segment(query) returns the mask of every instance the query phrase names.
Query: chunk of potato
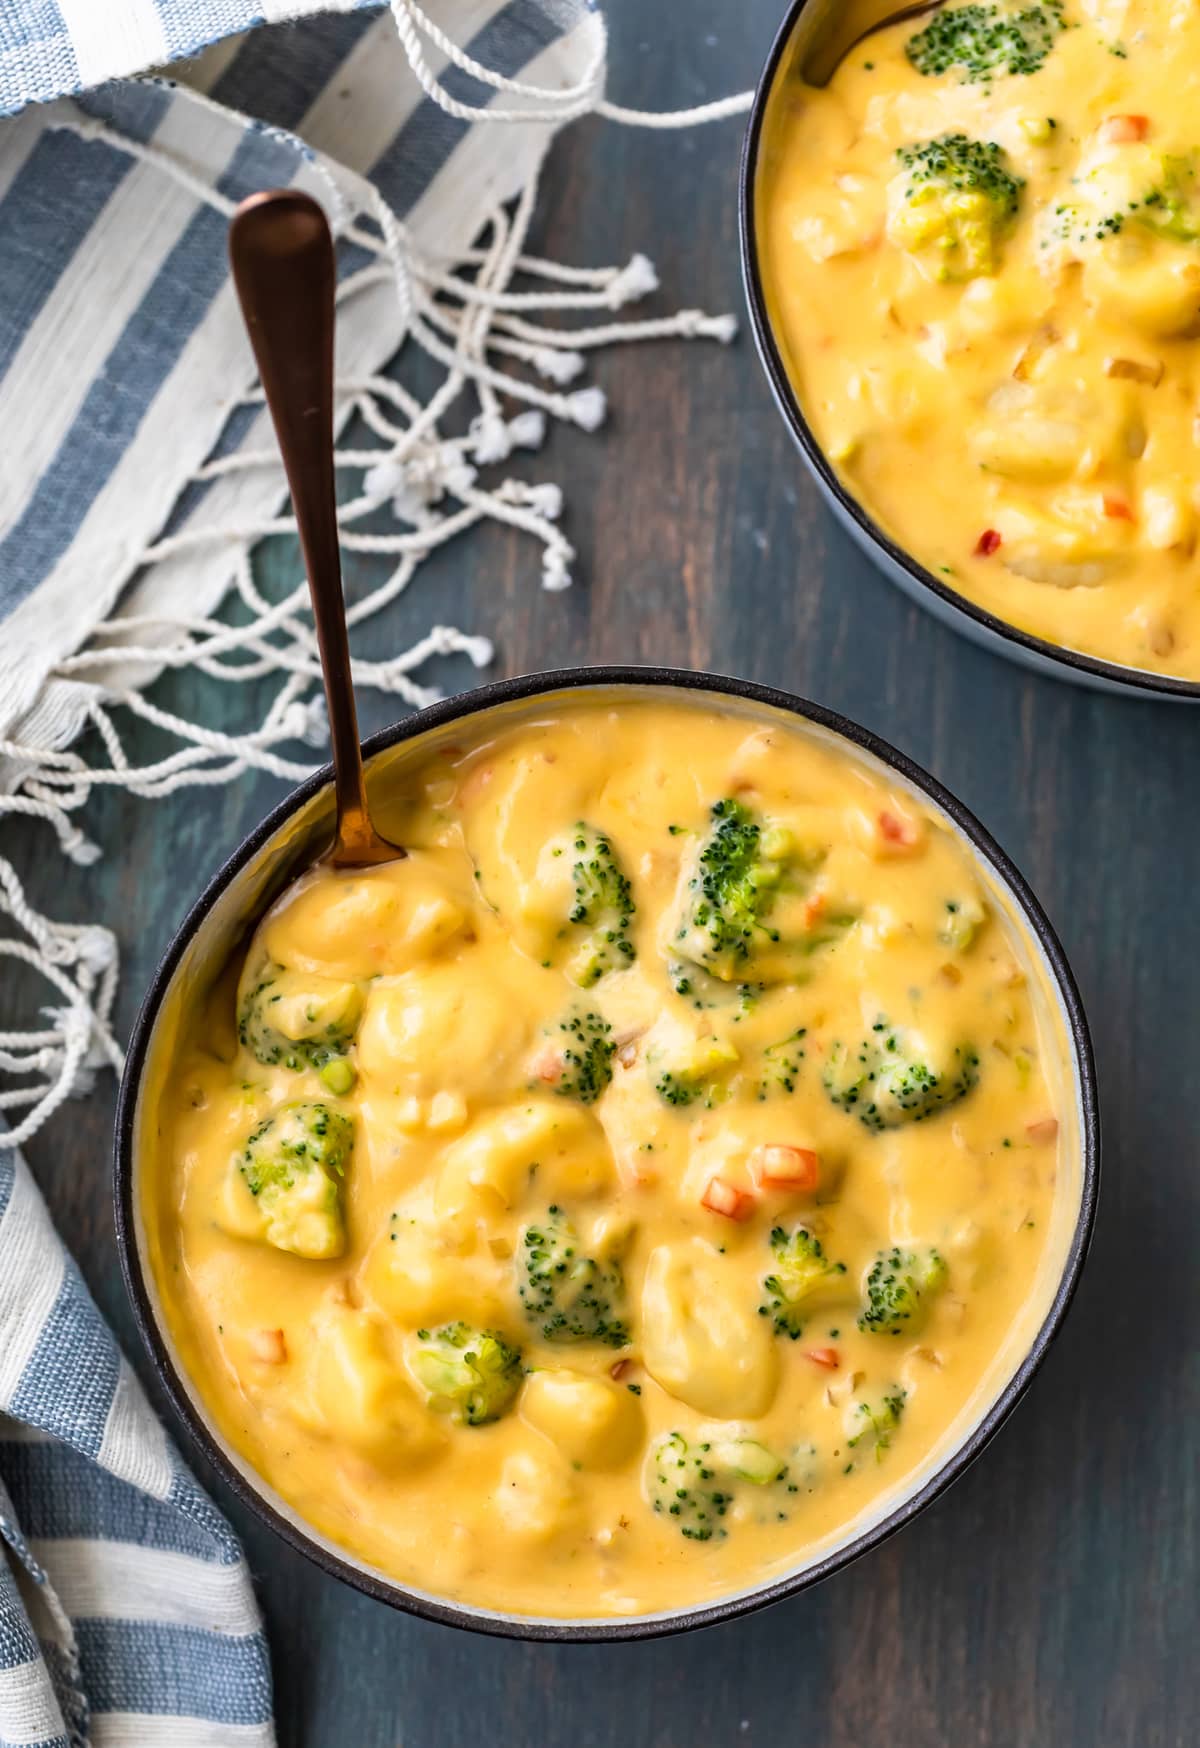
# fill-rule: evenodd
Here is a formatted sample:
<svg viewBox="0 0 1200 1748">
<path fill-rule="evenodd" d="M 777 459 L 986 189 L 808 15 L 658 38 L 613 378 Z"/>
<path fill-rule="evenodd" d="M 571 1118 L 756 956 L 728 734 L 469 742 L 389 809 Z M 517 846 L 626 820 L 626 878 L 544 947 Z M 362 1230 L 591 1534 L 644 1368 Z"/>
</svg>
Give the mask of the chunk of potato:
<svg viewBox="0 0 1200 1748">
<path fill-rule="evenodd" d="M 477 765 L 461 786 L 460 803 L 465 842 L 480 876 L 481 890 L 498 912 L 521 951 L 539 962 L 544 958 L 551 916 L 561 904 L 560 918 L 569 914 L 567 895 L 561 888 L 570 875 L 569 858 L 564 854 L 553 874 L 541 858 L 547 837 L 587 816 L 587 796 L 580 763 L 571 758 L 569 745 L 560 754 L 547 747 L 501 757 L 484 768 Z M 543 889 L 543 876 L 551 883 Z"/>
<path fill-rule="evenodd" d="M 265 1225 L 263 1211 L 256 1197 L 252 1194 L 240 1165 L 241 1154 L 231 1156 L 225 1169 L 217 1182 L 212 1216 L 220 1230 L 232 1237 L 263 1241 Z"/>
<path fill-rule="evenodd" d="M 435 1185 L 434 1202 L 438 1217 L 445 1220 L 484 1219 L 515 1207 L 523 1201 L 536 1173 L 537 1193 L 540 1204 L 595 1195 L 611 1186 L 612 1166 L 602 1128 L 590 1112 L 566 1101 L 532 1099 L 484 1117 L 446 1150 Z"/>
<path fill-rule="evenodd" d="M 1009 478 L 1034 482 L 1066 479 L 1075 471 L 1088 446 L 1088 430 L 1081 421 L 1064 418 L 1050 418 L 1029 413 L 1013 419 L 990 420 L 976 427 L 970 438 L 971 455 L 980 467 Z"/>
<path fill-rule="evenodd" d="M 717 1250 L 696 1236 L 681 1243 L 661 1243 L 651 1254 L 643 1281 L 641 1315 L 644 1360 L 649 1373 L 669 1393 L 703 1413 L 723 1418 L 755 1417 L 765 1412 L 776 1390 L 778 1364 L 767 1321 L 758 1316 L 756 1304 L 747 1299 L 739 1279 L 724 1266 Z"/>
<path fill-rule="evenodd" d="M 1121 237 L 1105 249 L 1096 252 L 1084 265 L 1082 282 L 1085 298 L 1107 321 L 1130 326 L 1149 337 L 1164 338 L 1191 332 L 1200 324 L 1200 263 L 1171 245 Z"/>
<path fill-rule="evenodd" d="M 1157 551 L 1179 549 L 1189 553 L 1195 542 L 1196 516 L 1188 485 L 1185 481 L 1177 479 L 1145 487 L 1141 495 L 1141 511 L 1144 536 L 1148 544 Z"/>
<path fill-rule="evenodd" d="M 505 1529 L 512 1537 L 529 1544 L 545 1544 L 579 1527 L 580 1510 L 578 1497 L 565 1462 L 559 1453 L 543 1441 L 539 1441 L 539 1447 L 511 1452 L 502 1466 L 498 1485 L 490 1505 L 498 1514 Z"/>
<path fill-rule="evenodd" d="M 457 1091 L 469 1100 L 504 1095 L 521 1083 L 520 1058 L 529 1041 L 519 1002 L 506 999 L 502 984 L 482 1000 L 475 981 L 457 963 L 434 963 L 376 983 L 369 990 L 358 1039 L 358 1064 L 366 1093 L 431 1100 L 438 1092 Z"/>
<path fill-rule="evenodd" d="M 1099 587 L 1119 572 L 1127 560 L 1120 543 L 1130 540 L 1129 523 L 1102 520 L 1102 510 L 1091 525 L 1024 506 L 1005 506 L 994 518 L 1003 540 L 997 555 L 1006 568 L 1031 581 L 1059 588 Z"/>
<path fill-rule="evenodd" d="M 513 922 L 525 951 L 541 960 L 551 956 L 558 937 L 564 933 L 575 904 L 573 869 L 575 832 L 564 828 L 550 837 L 541 845 L 530 880 L 519 884 L 512 901 L 518 909 Z"/>
<path fill-rule="evenodd" d="M 982 277 L 974 279 L 964 287 L 956 309 L 957 322 L 966 338 L 999 336 L 1010 337 L 1029 333 L 1044 319 L 1048 297 L 1045 279 L 1036 269 L 1023 267 L 1014 262 L 1006 264 L 1005 273 L 994 278 Z"/>
<path fill-rule="evenodd" d="M 262 929 L 262 946 L 270 957 L 286 967 L 335 978 L 360 979 L 401 972 L 431 955 L 465 928 L 469 905 L 457 871 L 449 861 L 431 852 L 415 851 L 400 862 L 361 872 L 320 869 L 301 883 L 272 911 Z"/>
<path fill-rule="evenodd" d="M 371 1314 L 336 1302 L 324 1306 L 313 1322 L 313 1342 L 309 1365 L 309 1391 L 313 1420 L 332 1437 L 343 1441 L 380 1467 L 399 1468 L 426 1461 L 439 1451 L 445 1439 L 437 1423 L 418 1401 L 388 1346 L 386 1326 Z"/>
<path fill-rule="evenodd" d="M 585 1468 L 608 1469 L 623 1463 L 640 1444 L 642 1415 L 637 1400 L 624 1385 L 611 1380 L 564 1368 L 536 1371 L 527 1378 L 520 1401 L 521 1418 L 556 1445 L 568 1461 Z"/>
<path fill-rule="evenodd" d="M 1067 479 L 1073 475 L 1097 441 L 1099 410 L 1086 396 L 1049 385 L 1015 382 L 1004 383 L 990 399 L 985 415 L 968 436 L 970 455 L 980 467 L 1008 478 L 1032 482 L 1047 482 Z"/>
<path fill-rule="evenodd" d="M 485 1246 L 473 1245 L 466 1250 L 454 1241 L 454 1235 L 436 1221 L 412 1217 L 402 1212 L 395 1214 L 370 1251 L 361 1277 L 364 1289 L 378 1309 L 408 1327 L 440 1325 L 456 1319 L 466 1305 L 475 1319 L 486 1325 L 501 1324 L 511 1296 L 506 1290 L 511 1272 Z"/>
<path fill-rule="evenodd" d="M 803 205 L 798 204 L 782 215 L 791 234 L 816 263 L 860 252 L 875 246 L 880 237 L 886 216 L 884 194 L 877 178 L 850 173 L 842 173 L 828 180 L 814 180 L 805 188 Z"/>
</svg>

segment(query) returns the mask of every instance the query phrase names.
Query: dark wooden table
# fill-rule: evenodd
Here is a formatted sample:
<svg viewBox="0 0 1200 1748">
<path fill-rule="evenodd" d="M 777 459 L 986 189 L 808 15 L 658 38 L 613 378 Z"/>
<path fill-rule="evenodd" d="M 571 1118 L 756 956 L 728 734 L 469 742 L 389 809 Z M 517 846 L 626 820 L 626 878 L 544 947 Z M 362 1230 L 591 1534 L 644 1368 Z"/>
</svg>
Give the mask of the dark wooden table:
<svg viewBox="0 0 1200 1748">
<path fill-rule="evenodd" d="M 613 411 L 602 437 L 562 433 L 527 472 L 565 484 L 579 583 L 565 596 L 540 593 L 535 546 L 488 531 L 451 547 L 375 635 L 379 649 L 450 618 L 495 637 L 502 674 L 588 660 L 666 661 L 744 674 L 819 698 L 904 746 L 983 816 L 1038 889 L 1074 963 L 1093 1024 L 1103 1088 L 1106 1173 L 1093 1258 L 1068 1325 L 1016 1419 L 946 1499 L 878 1553 L 811 1594 L 742 1623 L 678 1640 L 628 1647 L 523 1647 L 415 1623 L 332 1582 L 275 1540 L 213 1484 L 249 1546 L 274 1645 L 281 1743 L 294 1748 L 766 1748 L 1182 1748 L 1197 1738 L 1197 1185 L 1199 1181 L 1195 905 L 1200 713 L 1115 701 L 1027 676 L 942 629 L 881 580 L 833 526 L 794 457 L 746 338 L 733 347 L 668 345 L 610 353 L 597 369 Z M 644 247 L 679 304 L 740 310 L 735 204 L 739 122 L 676 136 L 580 125 L 551 157 L 537 243 L 558 258 L 615 262 Z M 111 796 L 94 803 L 87 827 L 109 852 L 94 871 L 65 870 L 41 826 L 8 833 L 34 899 L 59 916 L 107 915 L 125 951 L 120 1020 L 126 1030 L 159 953 L 200 884 L 281 791 L 272 780 L 249 780 L 152 804 Z M 638 106 L 674 107 L 751 84 L 775 23 L 780 0 L 692 0 L 687 6 L 611 0 L 615 95 Z M 61 1229 L 144 1378 L 113 1245 L 108 1162 L 114 1088 L 108 1083 L 58 1116 L 27 1151 Z M 178 678 L 159 690 L 170 705 L 216 713 L 227 702 L 202 683 Z M 283 545 L 262 566 L 277 584 L 299 573 Z M 352 589 L 379 574 L 354 564 Z M 368 727 L 387 716 L 368 698 Z"/>
</svg>

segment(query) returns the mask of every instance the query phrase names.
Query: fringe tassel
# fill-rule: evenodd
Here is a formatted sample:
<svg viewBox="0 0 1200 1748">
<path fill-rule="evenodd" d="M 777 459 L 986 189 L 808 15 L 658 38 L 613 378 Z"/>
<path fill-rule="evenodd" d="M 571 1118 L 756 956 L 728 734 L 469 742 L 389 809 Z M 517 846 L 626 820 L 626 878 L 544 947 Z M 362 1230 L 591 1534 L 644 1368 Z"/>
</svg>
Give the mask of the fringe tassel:
<svg viewBox="0 0 1200 1748">
<path fill-rule="evenodd" d="M 736 318 L 687 309 L 665 317 L 552 328 L 530 317 L 615 314 L 658 288 L 656 269 L 642 253 L 617 268 L 567 267 L 524 253 L 539 186 L 533 178 L 511 210 L 490 213 L 479 245 L 457 262 L 430 260 L 377 192 L 368 213 L 334 216 L 339 234 L 375 258 L 338 287 L 340 307 L 373 283 L 392 284 L 404 319 L 404 341 L 445 371 L 440 386 L 424 405 L 390 376 L 338 380 L 342 405 L 356 411 L 378 446 L 337 449 L 338 468 L 361 475 L 357 494 L 338 511 L 344 548 L 395 559 L 388 579 L 347 611 L 351 629 L 367 621 L 407 589 L 424 559 L 458 534 L 489 519 L 520 530 L 541 545 L 541 587 L 552 594 L 570 587 L 575 551 L 559 527 L 564 495 L 555 481 L 481 480 L 481 473 L 543 446 L 551 419 L 594 433 L 605 422 L 607 401 L 598 386 L 571 387 L 586 370 L 586 354 L 606 346 L 667 337 L 731 342 Z M 151 800 L 187 787 L 225 784 L 252 768 L 298 782 L 316 767 L 277 750 L 288 745 L 321 746 L 327 739 L 318 654 L 305 585 L 271 605 L 254 584 L 250 551 L 267 534 L 295 533 L 294 519 L 281 515 L 236 528 L 182 530 L 157 541 L 130 563 L 129 576 L 184 551 L 213 548 L 213 562 L 231 566 L 231 594 L 250 613 L 250 621 L 114 616 L 100 627 L 91 645 L 60 664 L 56 675 L 95 686 L 88 713 L 109 762 L 91 766 L 74 752 L 0 741 L 0 753 L 20 774 L 0 813 L 45 820 L 68 858 L 85 865 L 101 854 L 73 820 L 95 789 L 112 786 Z M 54 923 L 30 907 L 12 865 L 0 857 L 0 911 L 19 933 L 0 940 L 0 955 L 27 964 L 53 985 L 64 1005 L 43 1009 L 44 1025 L 0 1033 L 0 1075 L 26 1083 L 0 1090 L 0 1111 L 27 1110 L 21 1121 L 0 1134 L 0 1148 L 19 1146 L 69 1097 L 88 1090 L 97 1068 L 123 1066 L 110 1023 L 119 967 L 117 941 L 106 927 Z M 666 116 L 618 109 L 603 100 L 604 50 L 576 87 L 555 92 L 504 78 L 465 55 L 411 0 L 392 0 L 392 12 L 413 70 L 426 93 L 450 114 L 475 123 L 555 121 L 594 111 L 629 126 L 682 127 L 745 111 L 751 93 Z M 205 728 L 150 703 L 139 691 L 103 689 L 88 676 L 122 662 L 144 662 L 153 669 L 192 669 L 235 687 L 277 676 L 283 681 L 257 728 L 237 733 Z M 420 708 L 442 694 L 412 677 L 430 659 L 460 652 L 481 669 L 494 658 L 488 639 L 438 625 L 414 646 L 384 660 L 352 659 L 354 681 Z M 83 116 L 62 124 L 153 164 L 224 215 L 231 204 L 169 156 Z M 492 89 L 520 98 L 525 107 L 471 107 L 447 94 L 425 60 L 425 42 Z M 145 766 L 131 763 L 114 712 L 150 723 L 180 743 L 177 750 Z M 198 483 L 249 469 L 276 469 L 286 495 L 279 455 L 265 450 L 215 457 L 197 472 Z M 444 437 L 441 422 L 466 399 L 467 435 Z M 360 525 L 385 510 L 394 530 L 369 534 Z M 511 289 L 519 275 L 531 289 Z"/>
</svg>

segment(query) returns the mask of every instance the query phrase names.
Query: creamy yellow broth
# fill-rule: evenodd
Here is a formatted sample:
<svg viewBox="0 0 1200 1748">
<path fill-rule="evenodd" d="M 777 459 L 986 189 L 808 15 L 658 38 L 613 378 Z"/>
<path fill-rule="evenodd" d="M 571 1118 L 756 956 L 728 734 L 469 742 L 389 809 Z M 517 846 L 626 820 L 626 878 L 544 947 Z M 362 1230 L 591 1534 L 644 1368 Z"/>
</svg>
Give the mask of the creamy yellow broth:
<svg viewBox="0 0 1200 1748">
<path fill-rule="evenodd" d="M 1196 554 L 1200 451 L 1200 7 L 1192 0 L 1067 0 L 1062 27 L 1037 70 L 977 77 L 981 67 L 957 61 L 938 72 L 920 19 L 896 26 L 851 53 L 827 88 L 815 91 L 787 72 L 771 99 L 757 199 L 760 250 L 771 319 L 811 427 L 850 491 L 895 539 L 949 586 L 1014 625 L 1060 645 L 1126 665 L 1200 680 L 1200 582 Z M 956 191 L 954 211 L 942 209 L 902 156 L 950 134 L 1000 148 L 999 167 L 1018 183 L 1015 216 L 991 224 L 997 210 L 974 187 Z M 984 8 L 1011 21 L 1021 5 Z M 958 6 L 941 12 L 932 28 L 944 30 Z"/>
<path fill-rule="evenodd" d="M 486 1608 L 556 1617 L 625 1616 L 692 1605 L 784 1573 L 883 1513 L 980 1415 L 1018 1364 L 1053 1292 L 1078 1198 L 1077 1132 L 1060 1020 L 1006 906 L 938 815 L 830 736 L 694 704 L 556 702 L 477 743 L 469 734 L 404 769 L 389 825 L 412 850 L 406 861 L 364 873 L 311 872 L 271 910 L 239 964 L 182 1032 L 153 1101 L 155 1152 L 142 1174 L 147 1245 L 166 1321 L 187 1373 L 225 1438 L 301 1518 L 353 1555 L 406 1584 Z M 519 1349 L 497 1417 L 470 1425 L 471 1402 L 426 1369 L 431 1335 L 459 1321 Z M 695 914 L 724 820 L 749 829 L 761 899 L 743 957 Z M 298 1102 L 346 1146 L 326 1177 L 292 1157 L 290 1189 L 262 1176 L 263 1125 L 295 1124 Z M 928 1287 L 895 1334 L 866 1322 L 872 1265 L 897 1246 Z M 599 841 L 628 881 L 615 928 L 571 920 Z M 807 1301 L 772 1292 L 782 1265 L 771 1235 L 801 1229 L 828 1271 Z M 564 1219 L 576 1251 L 549 1309 L 524 1259 Z M 866 1083 L 851 1100 L 853 1052 L 896 1042 L 929 1076 Z"/>
</svg>

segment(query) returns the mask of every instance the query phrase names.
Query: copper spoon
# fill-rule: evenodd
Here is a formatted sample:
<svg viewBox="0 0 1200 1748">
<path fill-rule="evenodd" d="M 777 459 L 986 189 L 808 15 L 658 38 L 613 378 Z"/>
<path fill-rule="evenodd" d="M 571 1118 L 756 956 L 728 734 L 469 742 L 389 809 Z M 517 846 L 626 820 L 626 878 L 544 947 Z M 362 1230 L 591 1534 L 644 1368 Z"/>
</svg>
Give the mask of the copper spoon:
<svg viewBox="0 0 1200 1748">
<path fill-rule="evenodd" d="M 808 49 L 801 66 L 801 76 L 809 86 L 820 87 L 827 85 L 843 60 L 865 39 L 898 22 L 940 9 L 945 0 L 921 0 L 898 7 L 893 0 L 852 0 L 829 10 L 832 27 L 824 32 L 818 27 L 816 40 Z"/>
<path fill-rule="evenodd" d="M 351 673 L 336 517 L 333 422 L 334 309 L 336 274 L 333 239 L 321 205 L 302 191 L 279 190 L 255 194 L 239 204 L 229 228 L 229 251 L 233 278 L 284 464 L 310 588 L 329 716 L 335 780 L 336 822 L 334 842 L 323 859 L 343 868 L 376 864 L 404 857 L 406 850 L 385 840 L 372 824 L 366 790 Z"/>
</svg>

